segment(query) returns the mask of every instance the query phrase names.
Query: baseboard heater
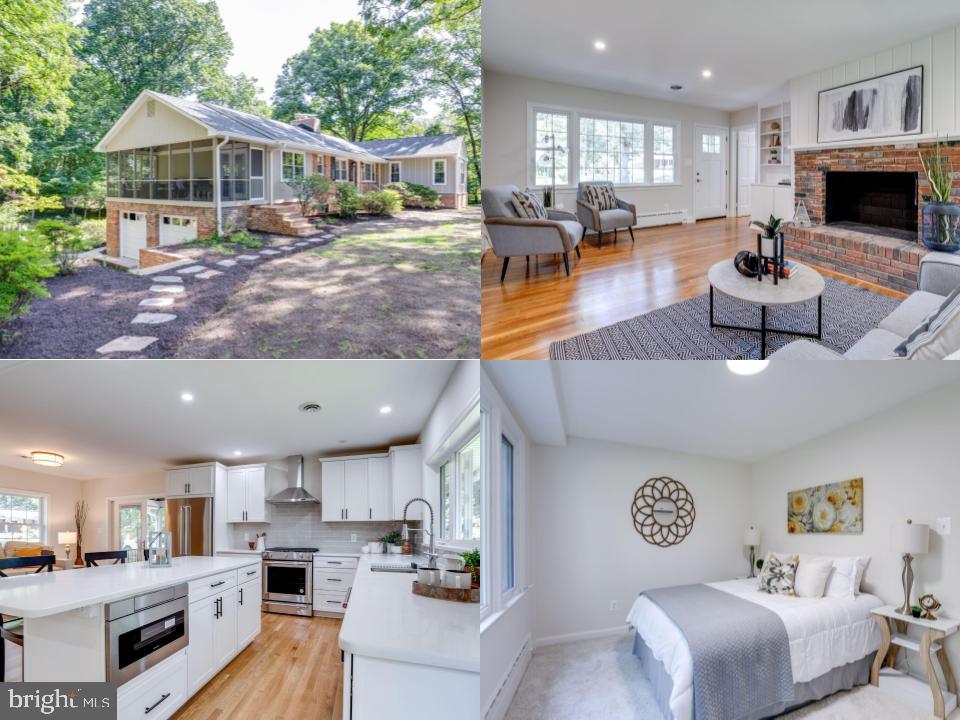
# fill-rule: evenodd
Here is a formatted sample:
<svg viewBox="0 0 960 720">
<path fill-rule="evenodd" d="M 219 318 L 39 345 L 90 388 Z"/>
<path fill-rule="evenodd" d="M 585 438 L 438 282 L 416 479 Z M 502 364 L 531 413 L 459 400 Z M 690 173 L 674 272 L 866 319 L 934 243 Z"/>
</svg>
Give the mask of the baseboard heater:
<svg viewBox="0 0 960 720">
<path fill-rule="evenodd" d="M 680 210 L 669 210 L 641 213 L 637 213 L 637 222 L 636 227 L 649 227 L 663 225 L 685 223 L 693 222 L 693 218 L 689 214 L 688 210 L 682 209 Z"/>
</svg>

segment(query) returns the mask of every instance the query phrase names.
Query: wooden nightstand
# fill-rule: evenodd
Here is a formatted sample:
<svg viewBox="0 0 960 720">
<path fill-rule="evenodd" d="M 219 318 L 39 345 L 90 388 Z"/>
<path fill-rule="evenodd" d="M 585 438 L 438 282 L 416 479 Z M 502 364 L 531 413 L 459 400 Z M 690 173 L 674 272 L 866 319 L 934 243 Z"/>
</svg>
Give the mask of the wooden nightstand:
<svg viewBox="0 0 960 720">
<path fill-rule="evenodd" d="M 927 620 L 899 614 L 891 605 L 872 610 L 872 614 L 880 628 L 882 636 L 881 645 L 872 667 L 870 681 L 872 685 L 878 686 L 882 667 L 886 665 L 893 669 L 899 648 L 905 648 L 919 653 L 932 695 L 934 715 L 941 720 L 957 706 L 957 685 L 944 646 L 945 639 L 960 629 L 960 620 L 947 619 Z M 941 667 L 948 689 L 946 697 L 942 691 L 931 658 L 934 652 Z M 919 640 L 911 639 L 906 633 L 911 624 L 921 629 L 922 634 Z M 891 632 L 890 620 L 895 622 L 896 633 Z"/>
</svg>

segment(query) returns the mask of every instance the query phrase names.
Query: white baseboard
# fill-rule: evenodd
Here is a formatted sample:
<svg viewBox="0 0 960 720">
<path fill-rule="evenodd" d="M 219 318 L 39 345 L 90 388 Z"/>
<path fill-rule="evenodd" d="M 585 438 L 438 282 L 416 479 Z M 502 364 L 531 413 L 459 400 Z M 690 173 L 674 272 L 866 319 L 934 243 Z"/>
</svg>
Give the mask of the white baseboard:
<svg viewBox="0 0 960 720">
<path fill-rule="evenodd" d="M 627 634 L 629 631 L 625 624 L 616 627 L 603 629 L 586 631 L 561 635 L 548 636 L 535 639 L 533 643 L 534 648 L 539 648 L 554 645 L 586 640 L 610 637 L 622 634 Z"/>
<path fill-rule="evenodd" d="M 532 656 L 532 644 L 529 634 L 524 641 L 514 661 L 501 679 L 495 696 L 484 712 L 483 717 L 487 720 L 502 720 L 505 716 Z"/>
</svg>

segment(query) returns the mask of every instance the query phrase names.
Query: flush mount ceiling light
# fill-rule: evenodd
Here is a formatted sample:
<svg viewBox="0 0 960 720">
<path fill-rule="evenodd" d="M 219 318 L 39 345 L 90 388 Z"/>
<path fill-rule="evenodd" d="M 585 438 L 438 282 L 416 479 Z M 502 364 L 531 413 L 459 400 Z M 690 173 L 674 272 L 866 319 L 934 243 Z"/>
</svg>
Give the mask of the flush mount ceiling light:
<svg viewBox="0 0 960 720">
<path fill-rule="evenodd" d="M 735 374 L 743 376 L 748 376 L 758 374 L 767 368 L 770 360 L 727 360 L 726 363 L 728 369 Z"/>
<path fill-rule="evenodd" d="M 302 412 L 310 414 L 319 412 L 322 410 L 322 406 L 318 402 L 309 401 L 301 404 L 298 409 Z"/>
<path fill-rule="evenodd" d="M 383 416 L 392 412 L 392 407 L 388 405 L 384 405 L 386 406 L 382 406 L 379 411 Z"/>
<path fill-rule="evenodd" d="M 240 456 L 242 455 L 242 451 L 238 450 L 235 450 L 233 453 L 234 456 Z"/>
<path fill-rule="evenodd" d="M 30 456 L 34 464 L 35 464 L 47 467 L 61 467 L 64 463 L 64 456 L 56 453 L 45 451 L 32 451 Z"/>
<path fill-rule="evenodd" d="M 702 77 L 704 78 L 708 78 L 712 77 L 712 71 L 708 68 L 709 69 L 704 69 L 702 72 Z"/>
<path fill-rule="evenodd" d="M 598 51 L 604 51 L 606 48 L 606 43 L 602 40 L 596 40 L 594 43 L 594 48 Z"/>
<path fill-rule="evenodd" d="M 193 402 L 194 398 L 193 394 L 189 392 L 183 392 L 181 395 L 181 400 L 186 403 Z"/>
</svg>

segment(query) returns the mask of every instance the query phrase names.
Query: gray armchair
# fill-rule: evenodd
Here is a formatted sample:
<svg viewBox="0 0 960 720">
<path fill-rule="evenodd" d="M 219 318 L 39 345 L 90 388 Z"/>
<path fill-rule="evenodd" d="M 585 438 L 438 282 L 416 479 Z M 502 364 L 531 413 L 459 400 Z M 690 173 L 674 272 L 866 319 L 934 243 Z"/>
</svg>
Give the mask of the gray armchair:
<svg viewBox="0 0 960 720">
<path fill-rule="evenodd" d="M 614 230 L 614 240 L 618 229 L 627 228 L 631 236 L 631 240 L 635 242 L 632 226 L 637 223 L 636 206 L 617 197 L 617 208 L 602 210 L 589 202 L 585 194 L 585 188 L 589 186 L 605 186 L 613 189 L 613 183 L 608 181 L 579 182 L 577 200 L 577 215 L 580 222 L 584 227 L 595 231 L 598 235 L 598 246 L 602 246 L 603 231 Z"/>
<path fill-rule="evenodd" d="M 555 210 L 548 210 L 548 219 L 521 218 L 512 204 L 512 193 L 519 189 L 515 186 L 506 185 L 482 189 L 481 196 L 484 220 L 495 255 L 503 259 L 501 278 L 503 283 L 511 257 L 562 253 L 567 277 L 570 273 L 568 253 L 573 249 L 580 258 L 580 244 L 585 230 L 574 214 Z"/>
</svg>

